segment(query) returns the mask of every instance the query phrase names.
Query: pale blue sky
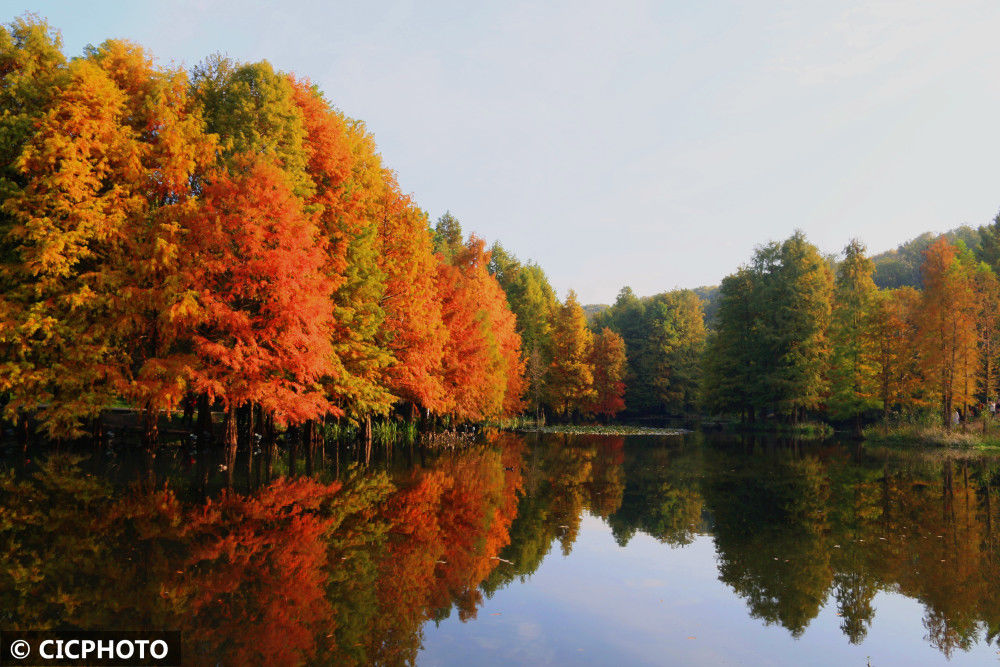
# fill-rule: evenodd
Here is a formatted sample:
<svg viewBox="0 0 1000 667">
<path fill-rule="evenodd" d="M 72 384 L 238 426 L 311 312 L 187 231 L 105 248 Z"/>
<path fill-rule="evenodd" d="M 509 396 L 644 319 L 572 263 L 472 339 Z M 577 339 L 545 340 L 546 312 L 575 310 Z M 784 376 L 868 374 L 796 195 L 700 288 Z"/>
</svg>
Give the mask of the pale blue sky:
<svg viewBox="0 0 1000 667">
<path fill-rule="evenodd" d="M 925 231 L 989 222 L 1000 205 L 1000 4 L 989 0 L 874 2 L 475 2 L 243 2 L 219 0 L 175 0 L 171 2 L 4 2 L 4 21 L 31 9 L 46 18 L 63 34 L 68 55 L 110 37 L 126 37 L 147 46 L 161 61 L 191 66 L 216 50 L 242 60 L 267 59 L 280 69 L 310 77 L 346 114 L 365 120 L 401 184 L 434 219 L 449 208 L 468 229 L 542 265 L 561 294 L 573 286 L 585 302 L 610 302 L 625 283 L 643 296 L 678 286 L 713 284 L 750 257 L 756 245 L 801 229 L 825 252 L 837 251 L 856 235 L 878 252 Z"/>
</svg>

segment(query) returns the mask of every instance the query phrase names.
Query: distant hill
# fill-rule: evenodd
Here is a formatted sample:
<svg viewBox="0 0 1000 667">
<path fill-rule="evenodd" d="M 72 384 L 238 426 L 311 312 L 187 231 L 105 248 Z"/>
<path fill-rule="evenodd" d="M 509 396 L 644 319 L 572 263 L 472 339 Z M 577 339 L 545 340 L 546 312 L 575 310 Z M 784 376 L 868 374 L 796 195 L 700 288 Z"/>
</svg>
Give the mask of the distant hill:
<svg viewBox="0 0 1000 667">
<path fill-rule="evenodd" d="M 871 256 L 875 268 L 874 281 L 879 288 L 890 289 L 906 286 L 921 287 L 920 268 L 924 259 L 923 252 L 942 235 L 953 243 L 961 240 L 971 251 L 978 253 L 981 236 L 980 230 L 967 225 L 942 233 L 927 232 L 903 243 L 894 249 Z M 706 326 L 714 329 L 715 319 L 719 306 L 719 285 L 695 287 L 691 290 L 702 300 Z M 610 307 L 605 304 L 590 304 L 582 306 L 589 320 Z M 836 256 L 830 255 L 828 259 L 832 270 L 836 270 Z"/>
<path fill-rule="evenodd" d="M 874 281 L 879 288 L 894 288 L 906 286 L 919 287 L 921 283 L 920 270 L 924 258 L 923 253 L 941 234 L 927 232 L 902 244 L 895 249 L 878 254 L 871 257 L 875 267 Z M 942 234 L 951 242 L 963 241 L 970 250 L 977 251 L 981 236 L 979 230 L 969 226 L 963 226 Z"/>
<path fill-rule="evenodd" d="M 719 305 L 719 286 L 703 286 L 695 288 L 692 291 L 702 300 L 706 326 L 710 328 L 714 328 L 715 318 Z"/>
<path fill-rule="evenodd" d="M 587 318 L 590 322 L 596 315 L 611 307 L 607 304 L 587 304 L 582 306 Z"/>
</svg>

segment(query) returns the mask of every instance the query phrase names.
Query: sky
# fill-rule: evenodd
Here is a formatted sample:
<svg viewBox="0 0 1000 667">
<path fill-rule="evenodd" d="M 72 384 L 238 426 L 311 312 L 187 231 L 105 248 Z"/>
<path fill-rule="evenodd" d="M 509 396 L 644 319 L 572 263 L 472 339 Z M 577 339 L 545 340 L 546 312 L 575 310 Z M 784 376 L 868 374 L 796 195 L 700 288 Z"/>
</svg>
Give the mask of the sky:
<svg viewBox="0 0 1000 667">
<path fill-rule="evenodd" d="M 173 0 L 166 2 L 1 1 L 5 21 L 32 10 L 61 32 L 69 56 L 108 38 L 127 38 L 146 46 L 162 64 L 190 67 L 216 51 L 244 61 L 269 60 L 276 68 L 310 78 L 345 114 L 365 121 L 401 186 L 434 220 L 449 209 L 468 230 L 544 267 L 559 295 L 575 288 L 583 303 L 610 303 L 624 284 L 643 296 L 679 287 L 715 284 L 751 257 L 756 246 L 801 230 L 824 252 L 837 252 L 857 237 L 873 252 L 885 251 L 921 233 L 989 223 L 1000 208 L 1000 5 L 992 0 L 834 2 L 809 0 L 737 2 L 410 2 L 238 2 L 234 0 Z"/>
</svg>

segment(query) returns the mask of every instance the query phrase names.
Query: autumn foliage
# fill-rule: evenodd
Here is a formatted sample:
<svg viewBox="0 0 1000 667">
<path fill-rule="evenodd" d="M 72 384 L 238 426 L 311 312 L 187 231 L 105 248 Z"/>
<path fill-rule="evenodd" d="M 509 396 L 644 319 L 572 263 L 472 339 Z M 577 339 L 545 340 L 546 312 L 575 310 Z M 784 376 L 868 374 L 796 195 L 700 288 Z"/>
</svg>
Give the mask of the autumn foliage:
<svg viewBox="0 0 1000 667">
<path fill-rule="evenodd" d="M 487 270 L 489 258 L 482 241 L 473 237 L 455 253 L 450 262 L 443 260 L 439 266 L 438 290 L 442 297 L 443 317 L 447 334 L 443 358 L 443 403 L 445 411 L 463 420 L 481 420 L 488 417 L 519 412 L 523 383 L 524 366 L 520 353 L 520 340 L 516 334 L 514 319 L 507 308 L 504 294 Z"/>
<path fill-rule="evenodd" d="M 188 290 L 171 315 L 186 328 L 196 359 L 189 368 L 193 390 L 220 397 L 226 404 L 256 403 L 281 421 L 303 421 L 332 411 L 318 383 L 330 370 L 331 285 L 322 271 L 324 260 L 312 220 L 304 214 L 300 201 L 293 195 L 281 169 L 263 159 L 248 157 L 241 173 L 222 173 L 204 185 L 201 206 L 188 222 L 193 247 L 182 279 Z"/>
<path fill-rule="evenodd" d="M 862 434 L 862 423 L 880 417 L 886 432 L 891 420 L 923 426 L 935 420 L 945 431 L 958 424 L 964 432 L 975 418 L 986 431 L 994 418 L 997 393 L 997 328 L 998 268 L 980 259 L 987 256 L 982 245 L 972 250 L 961 241 L 953 243 L 943 236 L 928 242 L 920 263 L 920 287 L 877 288 L 874 263 L 865 256 L 865 246 L 856 240 L 847 245 L 833 281 L 816 251 L 798 233 L 788 241 L 759 248 L 752 264 L 722 281 L 716 324 L 705 361 L 707 403 L 720 411 L 740 412 L 746 421 L 778 416 L 795 420 L 803 408 L 822 413 Z M 790 381 L 807 381 L 812 403 L 785 410 L 775 409 L 778 398 L 787 393 Z M 793 344 L 792 353 L 775 354 L 775 343 Z M 788 395 L 789 407 L 805 394 L 798 390 Z M 799 246 L 797 253 L 787 253 L 788 246 Z M 979 230 L 985 240 L 991 232 Z"/>
<path fill-rule="evenodd" d="M 503 290 L 487 269 L 489 257 L 482 242 L 471 237 L 458 256 L 435 254 L 427 217 L 399 187 L 363 124 L 340 113 L 307 80 L 274 70 L 268 63 L 239 63 L 215 55 L 188 73 L 159 67 L 140 46 L 112 39 L 67 62 L 57 35 L 43 22 L 30 16 L 0 28 L 0 165 L 3 195 L 0 230 L 0 405 L 10 421 L 35 424 L 51 437 L 77 437 L 114 402 L 125 401 L 145 416 L 147 442 L 155 441 L 158 416 L 183 404 L 222 407 L 234 424 L 238 411 L 250 409 L 278 426 L 341 418 L 357 423 L 396 409 L 407 418 L 438 416 L 457 422 L 500 418 L 520 412 L 525 385 L 520 335 Z"/>
<path fill-rule="evenodd" d="M 192 497 L 178 486 L 117 488 L 89 471 L 81 457 L 59 454 L 40 462 L 32 476 L 0 475 L 0 601 L 9 629 L 66 627 L 135 630 L 165 627 L 182 631 L 185 665 L 399 664 L 412 662 L 419 650 L 423 624 L 454 611 L 463 619 L 474 618 L 484 599 L 481 584 L 504 564 L 500 559 L 524 491 L 522 477 L 523 441 L 506 433 L 495 442 L 433 458 L 392 478 L 382 472 L 348 475 L 343 482 L 281 477 L 247 494 L 226 490 L 207 498 Z"/>
<path fill-rule="evenodd" d="M 588 411 L 595 414 L 611 417 L 625 409 L 624 394 L 625 390 L 626 350 L 625 343 L 621 336 L 606 327 L 594 339 L 591 357 L 594 370 L 594 400 L 588 407 Z"/>
</svg>

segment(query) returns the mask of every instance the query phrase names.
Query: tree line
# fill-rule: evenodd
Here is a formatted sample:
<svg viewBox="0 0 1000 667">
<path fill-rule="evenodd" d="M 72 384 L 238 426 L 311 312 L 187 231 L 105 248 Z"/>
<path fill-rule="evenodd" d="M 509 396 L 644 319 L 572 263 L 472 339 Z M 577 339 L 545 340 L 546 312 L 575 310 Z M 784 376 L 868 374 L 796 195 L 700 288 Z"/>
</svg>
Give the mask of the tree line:
<svg viewBox="0 0 1000 667">
<path fill-rule="evenodd" d="M 920 247 L 916 286 L 878 287 L 878 263 L 901 253 L 889 253 L 870 258 L 860 241 L 850 241 L 840 257 L 823 255 L 802 233 L 758 247 L 750 262 L 724 278 L 719 288 L 671 291 L 639 299 L 628 286 L 622 289 L 615 303 L 591 316 L 591 328 L 607 328 L 621 336 L 626 348 L 626 417 L 707 414 L 737 415 L 746 423 L 775 420 L 797 423 L 810 416 L 853 426 L 859 433 L 863 424 L 876 419 L 910 421 L 934 420 L 945 428 L 995 414 L 998 392 L 998 304 L 1000 300 L 1000 216 L 989 225 L 927 240 L 926 235 L 902 247 L 909 258 Z"/>
<path fill-rule="evenodd" d="M 460 222 L 448 212 L 431 227 L 427 214 L 401 191 L 364 124 L 338 111 L 309 80 L 274 70 L 268 62 L 242 63 L 215 55 L 188 71 L 157 66 L 142 46 L 112 39 L 70 60 L 62 53 L 60 37 L 43 21 L 28 15 L 0 28 L 0 404 L 6 420 L 54 438 L 76 437 L 101 430 L 103 413 L 114 406 L 136 409 L 147 445 L 157 441 L 161 414 L 182 409 L 201 437 L 213 433 L 212 410 L 223 410 L 223 442 L 229 447 L 256 431 L 269 441 L 285 426 L 301 425 L 306 441 L 319 439 L 323 420 L 345 420 L 370 433 L 373 416 L 458 423 L 494 421 L 519 415 L 526 407 L 562 418 L 615 414 L 623 408 L 625 351 L 621 338 L 609 331 L 591 332 L 573 292 L 561 304 L 539 265 L 521 263 L 500 246 L 463 233 Z"/>
<path fill-rule="evenodd" d="M 139 45 L 112 39 L 70 60 L 63 55 L 59 35 L 40 19 L 28 15 L 0 28 L 0 401 L 6 418 L 23 426 L 30 422 L 50 437 L 75 437 L 94 427 L 109 407 L 130 406 L 141 412 L 146 441 L 156 441 L 159 415 L 175 409 L 198 415 L 200 431 L 211 431 L 212 408 L 226 412 L 224 442 L 235 447 L 237 421 L 270 438 L 284 425 L 296 424 L 313 433 L 325 417 L 369 425 L 372 417 L 396 411 L 409 418 L 442 417 L 454 423 L 501 418 L 521 411 L 525 380 L 520 337 L 503 290 L 488 270 L 490 255 L 482 240 L 470 235 L 438 243 L 426 215 L 399 187 L 364 124 L 339 112 L 309 80 L 274 70 L 267 62 L 241 63 L 214 55 L 190 71 L 159 67 Z"/>
<path fill-rule="evenodd" d="M 993 414 L 997 396 L 997 305 L 1000 293 L 995 264 L 985 261 L 988 240 L 971 250 L 961 241 L 954 244 L 942 236 L 927 248 L 921 268 L 922 288 L 877 289 L 873 279 L 874 266 L 861 243 L 852 240 L 834 269 L 798 232 L 783 243 L 770 243 L 757 251 L 752 262 L 722 281 L 716 330 L 709 341 L 705 367 L 706 404 L 713 409 L 739 413 L 748 421 L 775 414 L 796 421 L 808 412 L 821 412 L 832 419 L 853 422 L 858 430 L 865 414 L 880 413 L 885 420 L 893 412 L 905 415 L 934 412 L 944 428 L 969 420 L 973 410 Z M 990 239 L 995 227 L 984 230 L 983 239 Z"/>
<path fill-rule="evenodd" d="M 490 269 L 506 293 L 509 305 L 515 314 L 525 354 L 527 381 L 526 406 L 537 421 L 544 421 L 547 414 L 563 421 L 596 417 L 608 419 L 625 410 L 626 378 L 626 342 L 619 333 L 599 323 L 590 322 L 574 291 L 570 290 L 565 300 L 560 302 L 541 267 L 533 262 L 522 263 L 496 242 L 492 247 Z"/>
</svg>

